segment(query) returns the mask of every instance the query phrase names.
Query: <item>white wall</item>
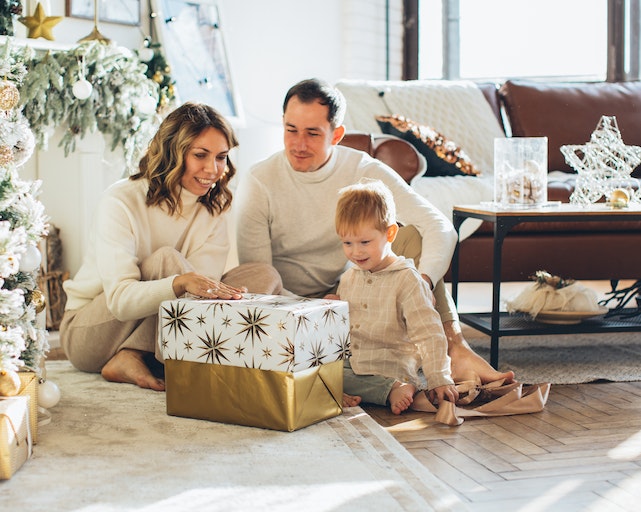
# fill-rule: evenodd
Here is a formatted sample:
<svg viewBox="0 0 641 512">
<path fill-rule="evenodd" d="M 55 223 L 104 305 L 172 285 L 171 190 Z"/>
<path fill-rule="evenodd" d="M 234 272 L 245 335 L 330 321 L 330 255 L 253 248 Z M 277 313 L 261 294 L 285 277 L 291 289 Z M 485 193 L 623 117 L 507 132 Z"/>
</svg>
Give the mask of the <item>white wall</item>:
<svg viewBox="0 0 641 512">
<path fill-rule="evenodd" d="M 221 27 L 225 35 L 233 79 L 238 90 L 245 122 L 236 128 L 241 147 L 235 155 L 238 170 L 243 173 L 255 162 L 282 148 L 282 100 L 288 88 L 301 79 L 312 77 L 322 78 L 332 83 L 341 78 L 386 79 L 385 0 L 219 0 Z M 60 227 L 66 267 L 73 275 L 79 267 L 90 222 L 92 208 L 104 187 L 118 176 L 118 158 L 108 153 L 102 155 L 103 145 L 98 135 L 85 143 L 82 149 L 65 159 L 52 140 L 50 151 L 35 154 L 21 173 L 25 179 L 43 179 L 41 199 L 52 221 Z M 149 15 L 148 0 L 141 0 L 143 5 L 142 28 L 99 22 L 100 32 L 122 47 L 137 48 L 145 35 L 149 34 Z M 390 19 L 393 25 L 390 49 L 390 78 L 399 80 L 401 67 L 402 0 L 390 0 Z M 57 44 L 72 44 L 92 31 L 94 21 L 66 18 L 52 29 Z M 40 0 L 49 16 L 64 16 L 66 0 Z M 37 0 L 27 0 L 33 4 L 33 9 Z"/>
</svg>

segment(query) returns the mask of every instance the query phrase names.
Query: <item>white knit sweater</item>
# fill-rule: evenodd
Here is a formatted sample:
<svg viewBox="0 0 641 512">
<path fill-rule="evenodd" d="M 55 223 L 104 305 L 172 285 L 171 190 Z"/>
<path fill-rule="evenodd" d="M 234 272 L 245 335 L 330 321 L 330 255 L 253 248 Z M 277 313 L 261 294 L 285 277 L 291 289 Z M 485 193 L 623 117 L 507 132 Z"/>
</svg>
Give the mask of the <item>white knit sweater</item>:
<svg viewBox="0 0 641 512">
<path fill-rule="evenodd" d="M 99 203 L 88 245 L 81 267 L 73 279 L 65 282 L 63 286 L 67 296 L 66 309 L 77 309 L 90 302 L 104 290 L 108 308 L 116 318 L 122 321 L 147 317 L 158 312 L 160 301 L 176 299 L 172 286 L 175 275 L 153 281 L 141 281 L 140 263 L 158 249 L 166 246 L 174 248 L 184 255 L 197 271 L 218 280 L 222 276 L 229 251 L 229 240 L 226 214 L 212 216 L 201 203 L 197 202 L 198 197 L 184 189 L 181 195 L 183 206 L 181 214 L 170 216 L 163 207 L 148 207 L 145 203 L 149 182 L 144 179 L 133 181 L 125 179 L 115 183 L 108 188 Z"/>
<path fill-rule="evenodd" d="M 334 146 L 332 156 L 326 165 L 314 172 L 298 172 L 292 169 L 283 151 L 255 165 L 241 182 L 237 196 L 238 215 L 237 220 L 237 240 L 240 263 L 255 261 L 273 264 L 280 274 L 286 289 L 301 296 L 322 293 L 335 285 L 347 264 L 340 241 L 335 231 L 335 212 L 339 189 L 357 182 L 362 178 L 380 179 L 391 189 L 396 203 L 398 220 L 405 225 L 414 225 L 423 237 L 423 252 L 418 271 L 429 276 L 434 284 L 441 279 L 448 268 L 456 241 L 456 234 L 450 221 L 434 207 L 410 188 L 392 169 L 363 152 L 341 146 Z"/>
</svg>

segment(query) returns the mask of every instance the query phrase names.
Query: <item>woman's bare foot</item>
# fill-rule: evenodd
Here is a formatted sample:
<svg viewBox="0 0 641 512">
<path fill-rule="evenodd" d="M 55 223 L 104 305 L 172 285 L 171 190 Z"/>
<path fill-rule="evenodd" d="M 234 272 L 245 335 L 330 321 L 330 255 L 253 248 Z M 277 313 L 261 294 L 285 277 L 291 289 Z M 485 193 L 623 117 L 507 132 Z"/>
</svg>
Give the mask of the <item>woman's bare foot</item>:
<svg viewBox="0 0 641 512">
<path fill-rule="evenodd" d="M 412 403 L 414 395 L 416 392 L 416 387 L 412 384 L 396 381 L 393 385 L 389 395 L 388 399 L 392 413 L 397 415 L 408 409 Z"/>
<path fill-rule="evenodd" d="M 345 408 L 354 407 L 359 405 L 361 401 L 362 400 L 360 396 L 356 396 L 350 395 L 343 393 L 342 406 Z"/>
<path fill-rule="evenodd" d="M 145 353 L 141 351 L 130 349 L 123 349 L 118 352 L 106 363 L 101 372 L 104 379 L 111 382 L 127 383 L 134 384 L 142 388 L 150 389 L 158 391 L 165 391 L 165 385 L 164 380 L 155 377 L 144 361 Z"/>
<path fill-rule="evenodd" d="M 464 338 L 459 326 L 457 322 L 451 322 L 443 323 L 448 342 L 448 354 L 451 359 L 451 369 L 452 377 L 456 383 L 467 379 L 470 374 L 474 374 L 478 376 L 483 384 L 503 379 L 506 383 L 510 383 L 514 381 L 515 375 L 513 371 L 501 372 L 495 369 L 484 359 L 472 350 L 472 349 Z"/>
</svg>

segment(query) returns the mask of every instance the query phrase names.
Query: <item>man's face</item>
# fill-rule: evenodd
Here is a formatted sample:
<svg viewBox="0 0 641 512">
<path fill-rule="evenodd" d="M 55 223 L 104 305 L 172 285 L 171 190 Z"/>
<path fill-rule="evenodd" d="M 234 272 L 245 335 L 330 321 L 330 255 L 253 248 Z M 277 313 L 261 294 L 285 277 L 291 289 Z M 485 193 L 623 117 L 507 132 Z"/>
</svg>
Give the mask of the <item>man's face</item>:
<svg viewBox="0 0 641 512">
<path fill-rule="evenodd" d="M 332 153 L 332 147 L 339 142 L 344 132 L 344 127 L 333 129 L 327 119 L 328 115 L 328 106 L 324 105 L 317 101 L 309 103 L 303 103 L 295 96 L 289 100 L 283 116 L 284 130 L 284 143 L 286 155 L 293 169 L 300 172 L 312 172 L 317 170 L 328 161 Z"/>
</svg>

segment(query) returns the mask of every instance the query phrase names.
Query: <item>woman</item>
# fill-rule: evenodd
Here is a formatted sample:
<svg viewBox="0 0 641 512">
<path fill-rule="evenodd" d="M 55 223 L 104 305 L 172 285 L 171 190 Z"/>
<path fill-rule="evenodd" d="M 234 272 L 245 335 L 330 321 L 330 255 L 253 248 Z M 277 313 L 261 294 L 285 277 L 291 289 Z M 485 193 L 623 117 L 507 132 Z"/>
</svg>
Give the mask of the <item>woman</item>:
<svg viewBox="0 0 641 512">
<path fill-rule="evenodd" d="M 248 289 L 256 293 L 279 294 L 282 287 L 279 275 L 270 265 L 255 263 L 241 265 L 223 275 L 229 250 L 227 218 L 232 199 L 228 184 L 236 172 L 228 154 L 238 143 L 231 127 L 221 114 L 207 105 L 186 103 L 169 114 L 162 123 L 139 164 L 139 171 L 127 179 L 120 180 L 107 189 L 98 207 L 95 227 L 82 265 L 75 277 L 63 284 L 68 299 L 60 328 L 61 345 L 75 368 L 89 372 L 100 372 L 107 381 L 130 383 L 160 391 L 164 390 L 164 381 L 155 370 L 163 368 L 153 358 L 159 352 L 156 341 L 159 304 L 165 300 L 172 300 L 187 293 L 204 298 L 237 299 Z"/>
</svg>

